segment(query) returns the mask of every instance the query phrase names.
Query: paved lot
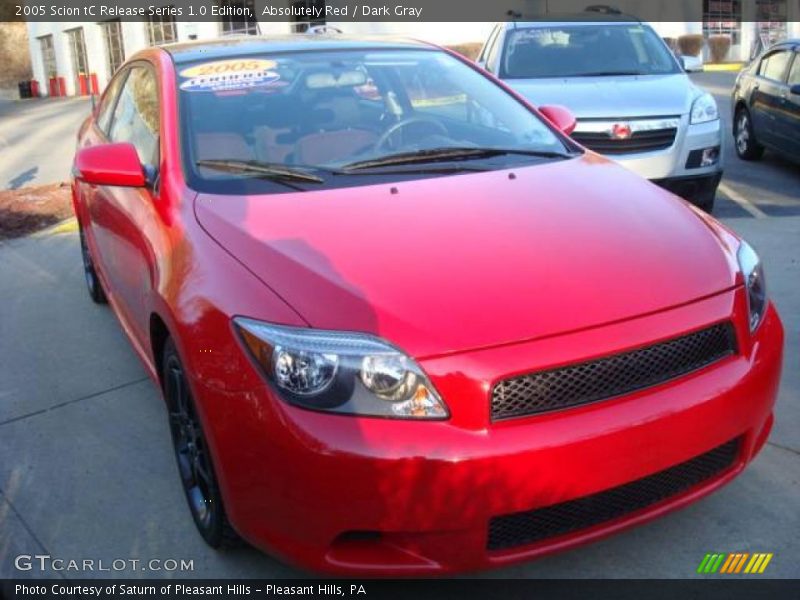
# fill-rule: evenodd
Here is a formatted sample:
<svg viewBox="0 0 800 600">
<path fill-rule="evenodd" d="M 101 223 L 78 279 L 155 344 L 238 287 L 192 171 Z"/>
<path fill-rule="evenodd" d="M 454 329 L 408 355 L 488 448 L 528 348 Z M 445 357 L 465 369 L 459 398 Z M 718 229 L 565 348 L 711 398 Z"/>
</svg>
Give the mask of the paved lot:
<svg viewBox="0 0 800 600">
<path fill-rule="evenodd" d="M 0 577 L 27 575 L 13 570 L 13 556 L 40 553 L 65 558 L 194 559 L 194 571 L 183 575 L 203 577 L 285 577 L 306 575 L 248 548 L 221 554 L 208 550 L 195 532 L 180 488 L 169 441 L 164 408 L 109 309 L 91 304 L 84 291 L 77 238 L 73 233 L 29 238 L 0 245 L 0 547 Z M 800 328 L 800 215 L 800 174 L 798 168 L 768 155 L 765 162 L 750 166 L 728 155 L 726 181 L 734 193 L 756 206 L 755 216 L 733 201 L 722 198 L 719 212 L 722 220 L 753 243 L 766 261 L 769 289 L 782 314 L 787 333 L 785 367 L 774 432 L 761 456 L 741 477 L 710 498 L 656 522 L 572 552 L 485 574 L 494 577 L 690 577 L 705 552 L 760 551 L 776 553 L 765 575 L 776 577 L 800 577 L 800 440 L 800 385 L 798 335 Z M 732 77 L 696 76 L 710 90 L 724 92 Z M 127 570 L 118 574 L 129 577 L 171 575 Z"/>
<path fill-rule="evenodd" d="M 69 99 L 49 99 L 5 102 L 0 102 L 0 183 L 0 189 L 14 189 L 25 186 L 62 182 L 68 179 L 74 152 L 77 130 L 90 111 L 90 100 L 83 98 Z"/>
</svg>

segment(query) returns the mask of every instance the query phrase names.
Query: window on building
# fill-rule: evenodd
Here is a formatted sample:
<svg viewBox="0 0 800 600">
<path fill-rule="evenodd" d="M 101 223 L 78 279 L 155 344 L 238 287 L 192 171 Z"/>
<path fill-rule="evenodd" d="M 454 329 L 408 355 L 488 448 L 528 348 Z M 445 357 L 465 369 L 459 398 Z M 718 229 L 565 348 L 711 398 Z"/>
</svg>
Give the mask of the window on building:
<svg viewBox="0 0 800 600">
<path fill-rule="evenodd" d="M 787 38 L 787 14 L 788 9 L 786 0 L 756 0 L 756 19 L 759 37 L 764 41 L 765 48 Z"/>
<path fill-rule="evenodd" d="M 774 52 L 763 58 L 759 67 L 759 75 L 772 80 L 779 81 L 783 81 L 783 77 L 792 54 L 791 50 L 784 50 L 782 51 Z"/>
<path fill-rule="evenodd" d="M 121 23 L 119 19 L 108 21 L 101 24 L 107 52 L 107 62 L 109 77 L 115 73 L 125 60 L 124 43 L 123 44 Z"/>
<path fill-rule="evenodd" d="M 741 35 L 741 0 L 703 0 L 703 31 L 705 36 L 714 35 L 729 35 L 731 38 L 731 42 L 734 46 L 739 43 Z"/>
<path fill-rule="evenodd" d="M 155 75 L 150 69 L 143 67 L 135 67 L 130 71 L 116 105 L 109 131 L 109 139 L 114 142 L 127 142 L 133 144 L 142 163 L 146 165 L 155 166 L 158 162 L 159 128 L 159 113 L 158 90 Z"/>
<path fill-rule="evenodd" d="M 220 19 L 221 31 L 223 35 L 242 34 L 246 34 L 255 35 L 259 33 L 259 28 L 254 4 L 254 0 L 218 0 L 218 4 L 223 13 Z"/>
<path fill-rule="evenodd" d="M 57 76 L 57 69 L 54 46 L 53 35 L 47 35 L 39 38 L 42 56 L 44 72 L 46 78 L 49 79 Z"/>
<path fill-rule="evenodd" d="M 149 16 L 146 24 L 149 44 L 152 46 L 169 43 L 177 41 L 177 34 L 175 17 L 171 15 L 157 15 Z"/>
<path fill-rule="evenodd" d="M 310 14 L 325 14 L 325 0 L 297 0 L 291 2 L 290 5 L 294 10 L 293 14 L 307 14 L 316 7 L 317 11 Z M 324 19 L 318 20 L 303 16 L 296 16 L 292 18 L 295 23 L 294 27 L 294 31 L 300 33 L 307 31 L 312 26 L 325 24 Z"/>
<path fill-rule="evenodd" d="M 88 60 L 85 43 L 83 27 L 65 31 L 68 38 L 77 93 L 83 95 L 88 93 L 89 77 Z"/>
</svg>

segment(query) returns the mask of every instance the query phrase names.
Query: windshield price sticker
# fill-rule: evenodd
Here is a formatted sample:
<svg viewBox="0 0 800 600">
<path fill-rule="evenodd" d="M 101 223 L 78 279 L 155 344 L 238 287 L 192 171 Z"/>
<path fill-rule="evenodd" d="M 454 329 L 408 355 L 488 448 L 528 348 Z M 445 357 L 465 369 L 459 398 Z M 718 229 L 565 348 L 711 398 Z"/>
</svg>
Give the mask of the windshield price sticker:
<svg viewBox="0 0 800 600">
<path fill-rule="evenodd" d="M 180 72 L 181 76 L 188 79 L 180 84 L 180 89 L 186 91 L 205 91 L 212 92 L 241 90 L 273 84 L 280 79 L 280 74 L 273 69 L 276 65 L 275 61 L 256 59 L 240 59 L 209 62 L 188 68 Z"/>
</svg>

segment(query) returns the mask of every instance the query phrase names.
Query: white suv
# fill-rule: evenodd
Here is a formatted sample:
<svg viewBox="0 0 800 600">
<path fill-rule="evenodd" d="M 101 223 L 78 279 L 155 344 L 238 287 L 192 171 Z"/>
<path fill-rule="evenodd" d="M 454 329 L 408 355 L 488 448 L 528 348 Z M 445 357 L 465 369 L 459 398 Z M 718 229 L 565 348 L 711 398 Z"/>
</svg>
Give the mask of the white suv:
<svg viewBox="0 0 800 600">
<path fill-rule="evenodd" d="M 526 97 L 535 105 L 562 104 L 576 114 L 577 126 L 571 137 L 588 148 L 609 156 L 641 175 L 685 198 L 708 212 L 712 210 L 716 189 L 722 176 L 721 127 L 715 98 L 693 84 L 674 55 L 648 24 L 625 18 L 609 21 L 607 16 L 600 20 L 506 22 L 495 25 L 478 58 L 478 63 Z"/>
</svg>

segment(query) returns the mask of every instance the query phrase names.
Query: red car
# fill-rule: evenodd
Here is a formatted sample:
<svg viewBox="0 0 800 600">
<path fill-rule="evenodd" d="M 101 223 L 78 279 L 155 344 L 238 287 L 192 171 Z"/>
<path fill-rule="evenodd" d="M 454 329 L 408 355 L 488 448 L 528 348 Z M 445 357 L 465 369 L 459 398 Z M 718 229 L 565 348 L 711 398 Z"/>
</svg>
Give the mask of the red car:
<svg viewBox="0 0 800 600">
<path fill-rule="evenodd" d="M 696 501 L 736 477 L 763 446 L 771 428 L 782 360 L 782 324 L 767 295 L 760 260 L 751 247 L 708 215 L 568 139 L 575 120 L 558 106 L 536 109 L 493 77 L 455 54 L 420 43 L 320 35 L 186 44 L 150 49 L 132 57 L 111 81 L 94 115 L 80 129 L 72 187 L 89 293 L 99 303 L 107 298 L 150 375 L 164 392 L 183 486 L 196 526 L 211 547 L 223 546 L 237 537 L 308 570 L 389 575 L 445 573 L 504 565 L 588 542 Z"/>
</svg>

